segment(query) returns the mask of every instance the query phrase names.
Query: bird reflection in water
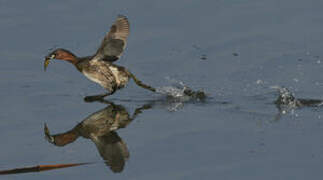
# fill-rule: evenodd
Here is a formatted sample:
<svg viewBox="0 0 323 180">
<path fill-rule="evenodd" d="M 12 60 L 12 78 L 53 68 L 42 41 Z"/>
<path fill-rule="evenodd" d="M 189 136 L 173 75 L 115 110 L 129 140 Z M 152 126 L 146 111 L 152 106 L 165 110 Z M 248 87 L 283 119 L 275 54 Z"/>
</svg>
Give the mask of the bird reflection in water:
<svg viewBox="0 0 323 180">
<path fill-rule="evenodd" d="M 57 146 L 64 146 L 73 142 L 80 137 L 91 139 L 96 146 L 101 156 L 113 172 L 120 172 L 123 170 L 126 161 L 129 157 L 129 152 L 126 144 L 121 138 L 116 131 L 116 130 L 120 128 L 124 128 L 136 118 L 138 114 L 142 113 L 142 110 L 150 109 L 152 106 L 148 104 L 136 109 L 132 116 L 130 116 L 126 109 L 123 106 L 114 104 L 114 103 L 108 101 L 102 100 L 101 102 L 109 105 L 105 108 L 100 110 L 92 114 L 86 118 L 72 129 L 64 133 L 54 134 L 56 135 L 51 135 L 49 129 L 45 123 L 44 131 L 46 139 L 51 143 Z"/>
</svg>

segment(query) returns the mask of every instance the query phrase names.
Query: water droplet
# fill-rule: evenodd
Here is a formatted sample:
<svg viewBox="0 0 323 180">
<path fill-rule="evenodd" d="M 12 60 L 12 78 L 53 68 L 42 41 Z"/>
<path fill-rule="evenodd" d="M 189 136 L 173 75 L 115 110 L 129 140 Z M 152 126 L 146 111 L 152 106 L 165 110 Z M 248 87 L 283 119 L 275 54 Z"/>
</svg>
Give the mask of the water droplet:
<svg viewBox="0 0 323 180">
<path fill-rule="evenodd" d="M 259 80 L 256 81 L 256 84 L 263 84 L 264 82 L 263 81 L 259 79 Z"/>
</svg>

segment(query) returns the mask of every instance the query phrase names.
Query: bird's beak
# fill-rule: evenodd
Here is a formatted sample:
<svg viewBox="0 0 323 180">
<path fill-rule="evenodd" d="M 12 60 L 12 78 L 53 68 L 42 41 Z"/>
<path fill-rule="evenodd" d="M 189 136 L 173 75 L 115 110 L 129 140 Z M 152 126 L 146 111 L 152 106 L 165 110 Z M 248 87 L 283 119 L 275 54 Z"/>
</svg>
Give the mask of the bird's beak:
<svg viewBox="0 0 323 180">
<path fill-rule="evenodd" d="M 51 56 L 47 56 L 45 57 L 44 66 L 44 70 L 46 71 L 48 64 L 49 66 L 50 60 L 55 58 L 55 55 L 49 55 Z"/>
<path fill-rule="evenodd" d="M 51 135 L 50 134 L 49 130 L 46 123 L 45 123 L 44 127 L 44 131 L 45 137 L 48 141 L 49 142 L 53 144 L 55 144 L 55 138 Z"/>
<path fill-rule="evenodd" d="M 44 63 L 44 71 L 46 71 L 47 67 L 50 62 L 51 59 L 47 57 L 46 56 Z"/>
</svg>

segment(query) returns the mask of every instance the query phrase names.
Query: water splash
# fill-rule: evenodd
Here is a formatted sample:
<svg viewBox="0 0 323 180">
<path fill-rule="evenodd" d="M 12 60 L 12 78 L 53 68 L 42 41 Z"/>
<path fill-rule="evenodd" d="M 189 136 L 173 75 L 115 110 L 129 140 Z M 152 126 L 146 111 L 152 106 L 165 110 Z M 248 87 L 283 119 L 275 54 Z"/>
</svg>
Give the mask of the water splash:
<svg viewBox="0 0 323 180">
<path fill-rule="evenodd" d="M 177 98 L 186 98 L 184 97 L 190 98 L 183 92 L 185 91 L 185 87 L 181 88 L 170 86 L 163 86 L 165 87 L 160 87 L 156 89 L 156 92 L 161 94 L 166 95 L 170 97 Z"/>
<path fill-rule="evenodd" d="M 185 96 L 184 92 L 185 88 L 185 86 L 183 82 L 172 79 L 168 77 L 166 77 L 166 81 L 167 80 L 173 84 L 175 85 L 173 86 L 168 86 L 160 87 L 156 88 L 156 92 L 162 94 L 172 97 L 177 98 L 183 97 Z"/>
<path fill-rule="evenodd" d="M 285 87 L 275 86 L 270 87 L 273 89 L 277 89 L 279 91 L 279 95 L 276 101 L 275 102 L 277 105 L 284 106 L 282 105 L 286 106 L 290 108 L 295 108 L 299 106 L 300 104 L 300 103 L 295 97 L 293 93 Z"/>
<path fill-rule="evenodd" d="M 288 112 L 295 117 L 298 117 L 298 115 L 295 111 L 296 108 L 305 107 L 318 107 L 322 106 L 323 102 L 322 100 L 318 99 L 310 99 L 296 98 L 293 92 L 292 92 L 285 87 L 275 86 L 270 87 L 279 91 L 279 95 L 275 102 L 275 103 L 281 114 L 287 114 Z"/>
<path fill-rule="evenodd" d="M 163 95 L 166 95 L 169 105 L 168 110 L 171 111 L 176 111 L 182 108 L 183 107 L 185 102 L 192 101 L 202 101 L 206 98 L 206 94 L 202 91 L 195 91 L 190 88 L 181 81 L 177 81 L 177 80 L 166 77 L 167 80 L 173 84 L 170 86 L 165 86 L 156 88 L 156 92 Z"/>
<path fill-rule="evenodd" d="M 172 83 L 172 86 L 166 86 L 157 88 L 156 91 L 158 93 L 166 95 L 170 97 L 171 97 L 184 100 L 192 99 L 199 100 L 204 100 L 202 99 L 206 98 L 206 94 L 202 91 L 196 91 L 190 88 L 181 81 L 178 81 L 174 79 L 167 77 L 166 79 Z"/>
</svg>

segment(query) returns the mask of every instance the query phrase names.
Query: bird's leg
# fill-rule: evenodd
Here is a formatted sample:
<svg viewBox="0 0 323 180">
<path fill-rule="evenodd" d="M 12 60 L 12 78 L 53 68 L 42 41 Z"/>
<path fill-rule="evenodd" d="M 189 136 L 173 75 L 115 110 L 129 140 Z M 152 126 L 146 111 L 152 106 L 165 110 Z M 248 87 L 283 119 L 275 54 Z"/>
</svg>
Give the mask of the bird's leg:
<svg viewBox="0 0 323 180">
<path fill-rule="evenodd" d="M 153 103 L 148 103 L 150 104 L 146 104 L 136 109 L 133 114 L 131 118 L 129 119 L 134 120 L 137 116 L 138 115 L 141 113 L 142 113 L 143 110 L 145 110 L 149 109 L 153 107 Z"/>
<path fill-rule="evenodd" d="M 133 74 L 129 72 L 130 75 L 133 79 L 136 84 L 141 87 L 151 91 L 154 92 L 156 92 L 156 89 L 150 86 L 145 84 L 134 76 Z"/>
<path fill-rule="evenodd" d="M 86 96 L 84 99 L 84 101 L 87 102 L 102 101 L 104 97 L 114 94 L 116 90 L 116 88 L 112 88 L 109 93 L 99 94 L 100 95 Z"/>
<path fill-rule="evenodd" d="M 96 95 L 90 96 L 86 96 L 84 99 L 85 102 L 90 102 L 99 101 L 103 100 L 104 97 L 111 95 L 115 92 L 115 89 L 111 91 L 112 92 Z"/>
<path fill-rule="evenodd" d="M 101 100 L 105 97 L 109 95 L 110 95 L 110 93 L 107 93 L 103 94 L 90 96 L 86 96 L 84 99 L 85 102 L 92 102 Z"/>
</svg>

